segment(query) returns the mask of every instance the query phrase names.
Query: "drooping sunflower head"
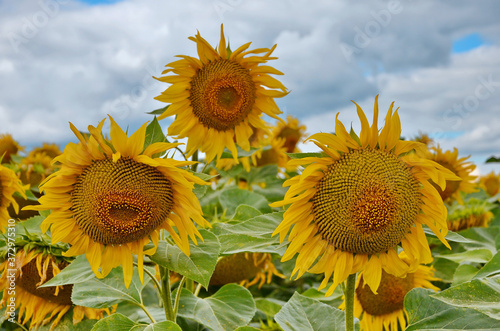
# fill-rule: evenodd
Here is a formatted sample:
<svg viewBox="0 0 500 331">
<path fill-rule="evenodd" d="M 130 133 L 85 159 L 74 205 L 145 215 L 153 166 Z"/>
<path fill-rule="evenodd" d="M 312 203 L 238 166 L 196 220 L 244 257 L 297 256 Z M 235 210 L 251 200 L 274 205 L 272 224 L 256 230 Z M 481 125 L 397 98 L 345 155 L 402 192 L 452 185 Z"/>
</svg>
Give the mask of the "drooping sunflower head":
<svg viewBox="0 0 500 331">
<path fill-rule="evenodd" d="M 378 101 L 376 97 L 373 122 L 370 126 L 362 109 L 357 105 L 358 115 L 361 121 L 361 131 L 359 137 L 354 133 L 349 134 L 342 123 L 336 118 L 335 134 L 317 133 L 309 137 L 323 152 L 321 156 L 314 156 L 290 160 L 289 165 L 307 165 L 301 174 L 286 181 L 284 185 L 289 187 L 283 201 L 276 202 L 270 205 L 276 207 L 291 204 L 284 214 L 284 219 L 274 232 L 282 242 L 287 234 L 290 244 L 282 260 L 289 260 L 298 252 L 294 273 L 299 277 L 307 271 L 314 273 L 324 273 L 325 277 L 320 287 L 325 287 L 333 275 L 333 283 L 327 292 L 329 296 L 337 285 L 353 273 L 365 270 L 365 281 L 375 293 L 383 270 L 395 276 L 404 276 L 408 269 L 418 264 L 430 262 L 431 254 L 422 226 L 428 225 L 442 242 L 448 245 L 444 237 L 448 230 L 446 224 L 446 209 L 438 193 L 429 180 L 437 181 L 443 189 L 447 180 L 459 180 L 456 176 L 441 165 L 419 156 L 427 148 L 422 143 L 400 140 L 401 128 L 398 114 L 391 105 L 380 133 L 377 125 L 378 115 Z M 410 266 L 399 258 L 397 252 L 398 245 L 402 247 L 409 257 Z"/>
<path fill-rule="evenodd" d="M 431 153 L 427 154 L 429 159 L 438 163 L 451 171 L 456 175 L 461 178 L 461 181 L 447 181 L 446 186 L 443 190 L 437 185 L 435 185 L 443 200 L 448 203 L 451 203 L 455 200 L 462 204 L 462 200 L 461 193 L 472 193 L 477 191 L 477 184 L 475 183 L 476 177 L 472 173 L 476 167 L 476 166 L 466 160 L 471 156 L 460 158 L 458 158 L 458 151 L 455 147 L 454 150 L 443 151 L 441 146 L 431 148 Z"/>
<path fill-rule="evenodd" d="M 354 309 L 354 314 L 360 321 L 360 325 L 362 330 L 376 331 L 405 329 L 408 320 L 407 313 L 404 308 L 404 298 L 407 293 L 414 288 L 426 288 L 438 291 L 439 289 L 430 282 L 438 280 L 434 275 L 434 269 L 430 267 L 422 265 L 418 265 L 415 271 L 410 272 L 404 277 L 397 277 L 384 271 L 383 270 L 377 295 L 365 284 L 363 276 L 359 276 L 355 292 Z M 404 255 L 401 259 L 405 260 Z"/>
<path fill-rule="evenodd" d="M 484 189 L 490 196 L 494 196 L 500 193 L 500 174 L 497 174 L 493 171 L 488 174 L 489 175 L 481 176 L 480 179 L 480 187 Z"/>
<path fill-rule="evenodd" d="M 461 204 L 455 202 L 449 207 L 448 216 L 448 229 L 454 231 L 458 231 L 474 227 L 487 227 L 494 216 L 491 210 L 496 206 L 486 200 L 481 200 L 473 198 L 469 198 Z"/>
<path fill-rule="evenodd" d="M 52 213 L 42 224 L 42 229 L 45 233 L 50 227 L 53 243 L 61 241 L 73 245 L 65 254 L 71 256 L 86 254 L 93 271 L 99 277 L 105 277 L 114 266 L 123 265 L 125 284 L 129 286 L 132 276 L 132 255 L 137 254 L 141 281 L 143 276 L 143 254 L 154 254 L 159 238 L 159 231 L 165 228 L 184 252 L 189 255 L 188 236 L 196 243 L 196 237 L 202 238 L 194 223 L 204 226 L 210 225 L 202 216 L 201 208 L 197 199 L 192 191 L 195 183 L 202 185 L 208 184 L 180 167 L 196 163 L 189 161 L 179 161 L 167 158 L 152 158 L 154 154 L 173 148 L 180 144 L 155 143 L 144 148 L 146 123 L 129 138 L 110 116 L 111 124 L 110 140 L 106 142 L 101 132 L 105 120 L 100 122 L 97 128 L 89 126 L 90 135 L 86 138 L 71 124 L 71 128 L 79 140 L 79 144 L 69 143 L 62 154 L 54 160 L 61 163 L 61 169 L 49 177 L 40 187 L 46 194 L 38 200 L 41 205 L 28 208 L 34 210 L 43 210 L 52 209 Z M 154 247 L 144 251 L 144 246 L 152 240 Z"/>
<path fill-rule="evenodd" d="M 10 163 L 12 154 L 13 155 L 15 155 L 19 152 L 23 150 L 23 146 L 22 148 L 13 138 L 12 135 L 8 134 L 0 134 L 0 159 L 1 163 Z"/>
<path fill-rule="evenodd" d="M 272 261 L 272 256 L 267 253 L 252 253 L 244 252 L 222 257 L 217 263 L 216 267 L 210 281 L 210 285 L 222 285 L 230 283 L 239 283 L 243 286 L 249 287 L 255 284 L 259 283 L 259 288 L 266 283 L 270 283 L 273 275 L 283 278 L 284 276 L 277 270 Z"/>
<path fill-rule="evenodd" d="M 95 309 L 73 305 L 71 298 L 72 290 L 72 285 L 48 287 L 38 287 L 51 279 L 69 264 L 64 258 L 34 249 L 27 251 L 19 249 L 16 255 L 16 262 L 14 266 L 9 260 L 5 260 L 0 266 L 0 271 L 4 273 L 0 277 L 0 290 L 4 290 L 0 307 L 6 305 L 12 301 L 13 291 L 7 290 L 12 282 L 16 283 L 15 290 L 15 308 L 20 310 L 18 321 L 23 325 L 29 325 L 30 330 L 53 321 L 50 330 L 55 329 L 61 318 L 73 307 L 73 324 L 79 323 L 85 317 L 93 319 L 101 319 L 104 313 L 110 314 L 109 309 Z"/>
<path fill-rule="evenodd" d="M 25 190 L 22 186 L 21 182 L 13 171 L 2 164 L 0 164 L 0 233 L 6 232 L 4 227 L 8 225 L 9 215 L 8 209 L 11 204 L 16 214 L 19 210 L 19 206 L 15 199 L 14 194 L 17 192 L 24 199 L 26 199 Z"/>
<path fill-rule="evenodd" d="M 158 80 L 172 85 L 155 99 L 170 104 L 159 119 L 176 115 L 174 122 L 169 127 L 168 134 L 177 136 L 177 138 L 188 138 L 187 148 L 188 156 L 199 150 L 205 153 L 207 162 L 220 157 L 225 147 L 231 151 L 236 161 L 238 155 L 235 143 L 245 150 L 249 150 L 250 146 L 249 139 L 252 134 L 252 127 L 266 129 L 266 124 L 261 117 L 262 112 L 278 120 L 277 115 L 281 113 L 274 100 L 287 94 L 286 88 L 269 74 L 282 75 L 280 71 L 264 64 L 276 58 L 271 56 L 276 46 L 251 50 L 247 50 L 251 43 L 244 44 L 233 52 L 228 49 L 221 25 L 221 38 L 216 50 L 199 34 L 189 38 L 197 44 L 198 58 L 180 55 L 180 60 L 170 63 L 162 74 L 174 74 L 157 78 Z"/>
<path fill-rule="evenodd" d="M 286 149 L 286 153 L 297 153 L 301 151 L 297 148 L 297 144 L 301 142 L 304 139 L 306 127 L 299 122 L 298 119 L 288 114 L 287 118 L 286 123 L 281 122 L 277 122 L 277 123 L 273 130 L 273 138 L 279 138 L 284 139 L 284 146 Z"/>
</svg>

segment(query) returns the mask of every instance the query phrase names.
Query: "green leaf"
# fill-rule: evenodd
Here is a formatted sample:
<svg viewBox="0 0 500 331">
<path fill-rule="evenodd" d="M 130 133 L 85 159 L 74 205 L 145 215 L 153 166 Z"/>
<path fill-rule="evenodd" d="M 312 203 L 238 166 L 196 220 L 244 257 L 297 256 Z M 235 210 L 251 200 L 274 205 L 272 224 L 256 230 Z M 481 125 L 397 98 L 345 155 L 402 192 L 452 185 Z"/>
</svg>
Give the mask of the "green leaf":
<svg viewBox="0 0 500 331">
<path fill-rule="evenodd" d="M 217 236 L 221 244 L 221 254 L 227 255 L 242 252 L 250 252 L 275 253 L 283 255 L 286 248 L 279 243 L 279 236 L 271 236 L 273 232 L 282 220 L 283 216 L 283 212 L 277 212 L 260 215 L 243 221 L 235 221 L 227 223 L 218 223 L 214 224 L 213 231 Z"/>
<path fill-rule="evenodd" d="M 259 148 L 251 147 L 249 151 L 246 151 L 242 149 L 238 146 L 236 146 L 237 148 L 237 152 L 238 158 L 251 156 L 252 155 L 257 151 L 259 150 Z M 232 152 L 225 148 L 221 156 L 222 159 L 229 158 L 233 158 Z M 271 147 L 267 147 L 262 150 L 266 150 L 270 148 Z"/>
<path fill-rule="evenodd" d="M 445 259 L 441 258 L 436 258 L 435 262 L 432 266 L 436 269 L 434 276 L 440 279 L 444 282 L 451 283 L 453 280 L 454 275 L 455 271 L 459 265 L 459 264 L 450 260 Z"/>
<path fill-rule="evenodd" d="M 464 252 L 451 254 L 444 254 L 437 257 L 441 258 L 446 259 L 459 263 L 468 262 L 485 263 L 489 261 L 492 257 L 492 252 L 488 249 L 473 249 Z"/>
<path fill-rule="evenodd" d="M 306 297 L 295 292 L 291 298 L 275 316 L 276 321 L 284 331 L 305 331 L 309 330 L 320 331 L 336 331 L 345 330 L 345 312 L 313 299 Z"/>
<path fill-rule="evenodd" d="M 94 278 L 82 283 L 78 283 L 73 286 L 72 296 L 72 300 L 74 304 L 87 307 L 96 308 L 104 308 L 109 307 L 122 301 L 128 301 L 139 305 L 141 301 L 141 296 L 140 294 L 144 286 L 148 283 L 149 279 L 148 277 L 144 277 L 144 284 L 141 283 L 137 272 L 137 268 L 134 268 L 134 274 L 130 285 L 128 289 L 126 288 L 124 283 L 122 267 L 114 268 L 106 278 L 99 280 Z"/>
<path fill-rule="evenodd" d="M 159 123 L 156 117 L 156 115 L 153 120 L 147 126 L 145 135 L 145 139 L 144 148 L 154 143 L 160 142 L 164 142 L 165 140 L 165 136 Z"/>
<path fill-rule="evenodd" d="M 147 114 L 156 115 L 160 115 L 164 113 L 170 105 L 166 105 L 166 106 L 152 111 L 147 113 Z"/>
<path fill-rule="evenodd" d="M 212 274 L 215 269 L 221 246 L 216 236 L 211 232 L 201 229 L 200 233 L 204 239 L 204 243 L 199 240 L 198 245 L 190 242 L 190 256 L 185 255 L 177 246 L 168 244 L 166 241 L 160 241 L 157 251 L 151 258 L 156 263 L 180 274 L 201 284 L 207 289 Z"/>
<path fill-rule="evenodd" d="M 117 313 L 115 313 L 100 320 L 96 323 L 92 329 L 92 331 L 107 331 L 111 330 L 116 331 L 129 331 L 133 329 L 137 324 L 124 315 Z"/>
<path fill-rule="evenodd" d="M 477 274 L 478 270 L 477 268 L 471 265 L 465 264 L 461 265 L 459 265 L 455 271 L 453 278 L 452 286 L 455 286 L 469 281 Z"/>
<path fill-rule="evenodd" d="M 444 238 L 448 241 L 462 243 L 474 243 L 475 241 L 464 237 L 461 235 L 455 232 L 451 231 L 450 230 Z M 426 234 L 427 235 L 432 237 L 437 238 L 433 231 L 429 228 L 427 227 L 423 227 L 423 229 Z"/>
<path fill-rule="evenodd" d="M 489 163 L 493 163 L 500 162 L 500 158 L 498 157 L 490 156 L 492 157 L 490 157 L 484 162 Z"/>
<path fill-rule="evenodd" d="M 80 255 L 58 274 L 44 284 L 39 287 L 56 286 L 70 284 L 74 284 L 84 282 L 89 280 L 95 278 L 95 276 L 85 255 Z"/>
<path fill-rule="evenodd" d="M 269 207 L 269 203 L 266 198 L 259 194 L 245 190 L 237 188 L 224 189 L 219 196 L 219 201 L 223 208 L 226 209 L 226 215 L 234 215 L 235 212 L 238 206 L 242 204 L 250 205 L 257 209 L 263 213 L 267 213 L 272 211 L 271 207 Z"/>
<path fill-rule="evenodd" d="M 433 295 L 433 297 L 452 306 L 475 309 L 495 319 L 500 320 L 500 278 L 484 278 L 475 280 L 453 287 L 447 289 L 437 294 Z"/>
<path fill-rule="evenodd" d="M 500 274 L 500 252 L 499 250 L 488 263 L 484 265 L 474 277 L 474 279 L 485 278 L 483 277 L 488 277 Z"/>
<path fill-rule="evenodd" d="M 472 309 L 460 308 L 449 305 L 430 296 L 434 291 L 421 288 L 415 288 L 405 296 L 404 305 L 409 317 L 408 327 L 404 331 L 431 330 L 498 330 L 500 327 L 500 322 Z"/>
<path fill-rule="evenodd" d="M 308 157 L 312 157 L 321 158 L 325 156 L 326 154 L 322 152 L 319 153 L 315 152 L 311 152 L 309 153 L 287 153 L 288 156 L 292 159 L 300 159 Z"/>
<path fill-rule="evenodd" d="M 246 288 L 235 284 L 227 284 L 222 287 L 212 296 L 205 298 L 200 298 L 195 296 L 186 289 L 182 289 L 178 314 L 183 317 L 191 319 L 215 331 L 233 330 L 238 327 L 247 325 L 254 315 L 256 310 L 255 303 L 251 294 Z"/>
<path fill-rule="evenodd" d="M 253 207 L 248 205 L 242 205 L 238 206 L 231 220 L 232 221 L 245 221 L 254 217 L 262 215 L 260 211 Z"/>
<path fill-rule="evenodd" d="M 266 315 L 269 318 L 273 318 L 282 308 L 282 306 L 286 303 L 284 302 L 276 299 L 268 298 L 256 298 L 255 300 L 256 308 Z"/>
<path fill-rule="evenodd" d="M 182 330 L 176 323 L 169 321 L 161 321 L 163 322 L 159 322 L 148 325 L 144 330 L 145 331 L 182 331 Z M 132 330 L 135 331 L 135 330 L 136 329 Z"/>
</svg>

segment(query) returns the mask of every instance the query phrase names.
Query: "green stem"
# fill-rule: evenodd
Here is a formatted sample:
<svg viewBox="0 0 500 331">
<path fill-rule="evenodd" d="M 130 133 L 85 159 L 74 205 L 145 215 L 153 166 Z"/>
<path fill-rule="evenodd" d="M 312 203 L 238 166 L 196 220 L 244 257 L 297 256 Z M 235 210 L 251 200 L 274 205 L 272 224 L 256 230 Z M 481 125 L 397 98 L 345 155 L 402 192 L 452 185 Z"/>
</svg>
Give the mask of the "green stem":
<svg viewBox="0 0 500 331">
<path fill-rule="evenodd" d="M 174 315 L 176 316 L 178 311 L 180 299 L 181 294 L 183 286 L 186 280 L 186 278 L 187 277 L 183 276 L 177 288 L 177 292 L 175 297 L 174 310 Z"/>
<path fill-rule="evenodd" d="M 154 318 L 143 304 L 138 304 L 139 308 L 140 306 L 141 308 L 146 314 L 151 321 L 152 323 L 156 323 L 156 320 Z"/>
<path fill-rule="evenodd" d="M 194 294 L 197 298 L 202 287 L 201 283 L 198 283 L 194 293 Z"/>
<path fill-rule="evenodd" d="M 23 325 L 18 322 L 18 321 L 15 320 L 12 322 L 21 328 L 26 331 L 28 331 L 28 329 Z"/>
<path fill-rule="evenodd" d="M 198 150 L 196 150 L 192 156 L 192 161 L 198 161 Z M 196 163 L 191 165 L 191 170 L 194 172 L 196 172 L 197 166 L 198 163 Z"/>
<path fill-rule="evenodd" d="M 354 331 L 354 299 L 356 279 L 356 273 L 355 273 L 348 276 L 344 290 L 345 305 L 346 323 L 346 331 Z"/>
<path fill-rule="evenodd" d="M 192 294 L 194 290 L 194 281 L 191 279 L 187 279 L 186 282 L 186 289 L 190 291 Z"/>
<path fill-rule="evenodd" d="M 170 276 L 169 271 L 167 268 L 160 266 L 160 270 L 162 289 L 161 291 L 163 300 L 166 319 L 170 321 L 175 322 L 174 310 L 173 310 L 171 294 Z"/>
</svg>

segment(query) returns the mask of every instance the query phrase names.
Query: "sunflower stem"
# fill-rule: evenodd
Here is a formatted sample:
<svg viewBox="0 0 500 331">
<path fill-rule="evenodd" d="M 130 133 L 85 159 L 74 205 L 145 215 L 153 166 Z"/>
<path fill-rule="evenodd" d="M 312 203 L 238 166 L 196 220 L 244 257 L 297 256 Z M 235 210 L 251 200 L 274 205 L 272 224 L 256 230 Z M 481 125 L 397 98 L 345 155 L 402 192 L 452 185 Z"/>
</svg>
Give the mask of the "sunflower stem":
<svg viewBox="0 0 500 331">
<path fill-rule="evenodd" d="M 175 322 L 176 318 L 173 308 L 172 303 L 170 276 L 169 270 L 167 268 L 160 266 L 161 283 L 162 287 L 161 291 L 164 307 L 166 319 L 170 321 Z"/>
<path fill-rule="evenodd" d="M 196 161 L 197 162 L 198 160 L 198 150 L 196 150 L 192 156 L 192 161 Z M 198 163 L 197 163 L 191 165 L 191 170 L 194 172 L 196 172 L 197 166 Z"/>
<path fill-rule="evenodd" d="M 154 275 L 146 268 L 143 268 L 144 272 L 149 276 L 154 283 L 156 287 L 160 293 L 161 295 L 161 287 L 158 281 Z M 134 261 L 134 266 L 138 266 L 139 265 L 135 262 Z"/>
<path fill-rule="evenodd" d="M 156 323 L 156 320 L 154 318 L 143 304 L 139 304 L 139 308 L 140 306 L 141 308 L 146 314 L 151 321 L 152 323 Z"/>
<path fill-rule="evenodd" d="M 344 293 L 346 321 L 346 331 L 354 331 L 354 299 L 355 289 L 356 277 L 356 273 L 355 273 L 348 276 L 345 287 L 343 287 Z"/>
<path fill-rule="evenodd" d="M 174 316 L 176 316 L 178 311 L 180 299 L 181 294 L 183 286 L 187 278 L 184 276 L 183 276 L 177 288 L 177 292 L 175 297 L 174 310 Z"/>
<path fill-rule="evenodd" d="M 197 298 L 202 287 L 202 284 L 200 283 L 198 283 L 194 293 L 194 294 Z"/>
<path fill-rule="evenodd" d="M 194 290 L 194 282 L 193 280 L 188 278 L 186 281 L 186 289 L 190 291 L 192 294 Z"/>
</svg>

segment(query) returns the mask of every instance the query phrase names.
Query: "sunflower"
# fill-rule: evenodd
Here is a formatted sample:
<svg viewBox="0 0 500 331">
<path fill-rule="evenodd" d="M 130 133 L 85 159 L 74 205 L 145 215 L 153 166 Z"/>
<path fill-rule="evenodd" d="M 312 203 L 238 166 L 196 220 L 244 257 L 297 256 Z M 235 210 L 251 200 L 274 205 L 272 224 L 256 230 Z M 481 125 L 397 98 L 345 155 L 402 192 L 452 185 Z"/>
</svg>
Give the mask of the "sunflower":
<svg viewBox="0 0 500 331">
<path fill-rule="evenodd" d="M 272 261 L 272 256 L 268 253 L 256 253 L 242 252 L 220 258 L 217 264 L 213 274 L 210 280 L 210 285 L 222 285 L 236 282 L 243 286 L 249 287 L 258 283 L 260 289 L 264 283 L 270 284 L 273 275 L 283 278 L 285 277 L 280 273 L 278 271 Z"/>
<path fill-rule="evenodd" d="M 51 163 L 53 159 L 61 154 L 62 154 L 57 145 L 44 143 L 42 147 L 34 148 L 20 163 L 21 180 L 26 184 L 30 184 L 30 187 L 37 187 L 46 177 L 54 172 L 58 169 L 58 165 Z"/>
<path fill-rule="evenodd" d="M 276 45 L 270 49 L 264 48 L 247 50 L 251 43 L 243 44 L 232 53 L 227 46 L 221 25 L 221 38 L 216 50 L 199 33 L 190 39 L 196 43 L 199 59 L 179 54 L 180 60 L 170 63 L 162 74 L 173 73 L 174 75 L 165 76 L 155 79 L 172 85 L 154 99 L 171 104 L 158 119 L 176 115 L 174 122 L 169 126 L 168 135 L 176 135 L 178 139 L 188 137 L 187 147 L 188 157 L 198 150 L 205 153 L 207 163 L 215 158 L 219 159 L 226 146 L 232 153 L 236 162 L 238 153 L 235 143 L 245 150 L 250 150 L 249 138 L 252 134 L 252 127 L 266 129 L 266 124 L 261 117 L 262 113 L 279 120 L 277 116 L 281 112 L 273 99 L 287 95 L 287 91 L 281 82 L 270 76 L 270 74 L 283 75 L 280 71 L 264 64 L 277 57 L 271 57 Z"/>
<path fill-rule="evenodd" d="M 12 135 L 8 134 L 0 134 L 0 162 L 3 163 L 8 163 L 12 160 L 11 156 L 17 154 L 18 152 L 23 150 L 23 146 L 22 148 L 12 137 Z"/>
<path fill-rule="evenodd" d="M 429 147 L 434 144 L 434 140 L 427 134 L 422 132 L 418 132 L 420 133 L 412 140 L 425 144 L 428 148 Z"/>
<path fill-rule="evenodd" d="M 358 278 L 355 292 L 354 303 L 354 314 L 360 321 L 361 330 L 379 331 L 388 330 L 404 330 L 407 324 L 408 317 L 403 305 L 405 296 L 412 288 L 427 288 L 436 291 L 440 290 L 430 282 L 440 280 L 434 277 L 434 269 L 430 267 L 419 264 L 415 271 L 408 272 L 405 278 L 396 277 L 384 271 L 382 273 L 379 289 L 377 295 L 367 286 L 365 286 L 363 277 Z M 403 253 L 401 259 L 406 260 Z"/>
<path fill-rule="evenodd" d="M 474 227 L 487 227 L 489 223 L 493 218 L 494 216 L 490 209 L 495 208 L 495 205 L 485 200 L 481 200 L 473 198 L 470 198 L 462 204 L 455 202 L 449 207 L 448 216 L 448 229 L 454 231 L 458 231 Z"/>
<path fill-rule="evenodd" d="M 461 181 L 447 181 L 445 189 L 441 189 L 438 185 L 434 184 L 442 198 L 447 203 L 451 203 L 455 200 L 462 204 L 462 201 L 461 193 L 472 193 L 477 191 L 477 185 L 475 182 L 476 176 L 471 175 L 476 166 L 471 163 L 466 162 L 469 157 L 458 158 L 458 151 L 455 147 L 453 151 L 443 151 L 439 145 L 436 147 L 432 147 L 431 151 L 428 155 L 429 159 L 438 163 L 448 169 L 461 178 Z"/>
<path fill-rule="evenodd" d="M 303 140 L 305 133 L 306 127 L 300 124 L 297 118 L 290 115 L 288 115 L 285 123 L 281 122 L 277 123 L 273 130 L 273 137 L 285 139 L 284 146 L 286 149 L 286 153 L 296 153 L 300 152 L 297 146 Z"/>
<path fill-rule="evenodd" d="M 493 171 L 488 174 L 489 175 L 481 176 L 480 179 L 480 187 L 484 189 L 489 196 L 494 196 L 500 193 L 500 174 L 497 174 Z"/>
<path fill-rule="evenodd" d="M 281 261 L 288 261 L 298 252 L 293 275 L 297 273 L 297 278 L 306 272 L 321 273 L 325 276 L 320 289 L 326 286 L 333 274 L 333 283 L 327 292 L 327 296 L 352 273 L 364 272 L 364 280 L 375 293 L 378 288 L 383 270 L 395 276 L 404 276 L 410 267 L 398 257 L 396 246 L 400 245 L 409 257 L 410 266 L 431 262 L 432 257 L 422 225 L 427 225 L 445 245 L 449 247 L 444 237 L 447 233 L 446 219 L 447 211 L 438 193 L 428 179 L 432 179 L 444 188 L 446 181 L 459 179 L 443 166 L 419 156 L 426 146 L 417 142 L 400 140 L 401 127 L 397 109 L 393 114 L 393 103 L 389 109 L 380 134 L 377 127 L 378 113 L 378 95 L 375 101 L 373 122 L 371 128 L 363 111 L 356 103 L 358 115 L 361 121 L 361 130 L 359 138 L 353 131 L 350 135 L 336 117 L 335 134 L 317 133 L 308 138 L 324 151 L 323 155 L 290 160 L 289 165 L 307 165 L 301 174 L 285 181 L 284 186 L 290 186 L 282 201 L 271 203 L 272 208 L 291 204 L 284 214 L 284 218 L 272 235 L 279 234 L 282 243 L 292 226 L 288 239 L 290 243 Z M 415 149 L 420 153 L 412 153 Z"/>
<path fill-rule="evenodd" d="M 11 312 L 19 308 L 18 322 L 23 325 L 30 324 L 30 330 L 53 321 L 50 330 L 54 329 L 65 314 L 73 307 L 73 324 L 80 322 L 84 316 L 90 319 L 101 319 L 104 313 L 110 314 L 109 309 L 96 309 L 79 306 L 74 306 L 71 300 L 72 285 L 37 288 L 51 279 L 67 266 L 68 262 L 50 254 L 40 253 L 35 249 L 28 252 L 21 248 L 16 255 L 16 263 L 5 260 L 0 266 L 0 271 L 3 272 L 0 278 L 0 290 L 4 290 L 0 307 L 7 306 L 6 315 L 12 317 Z M 10 308 L 9 303 L 15 302 L 15 307 Z M 14 283 L 14 290 L 10 290 Z"/>
<path fill-rule="evenodd" d="M 11 204 L 16 212 L 16 214 L 19 210 L 18 204 L 12 195 L 16 192 L 19 193 L 25 200 L 26 198 L 25 191 L 20 181 L 14 172 L 10 169 L 1 164 L 0 165 L 0 233 L 6 232 L 4 227 L 8 225 L 9 215 L 8 208 Z"/>
<path fill-rule="evenodd" d="M 110 141 L 105 141 L 101 132 L 105 120 L 101 121 L 97 127 L 89 126 L 90 136 L 84 137 L 70 122 L 70 127 L 79 140 L 78 144 L 68 143 L 63 154 L 53 159 L 61 163 L 61 169 L 47 178 L 40 187 L 46 194 L 39 199 L 41 205 L 25 207 L 34 210 L 53 210 L 42 224 L 42 231 L 46 232 L 51 227 L 52 243 L 61 241 L 73 245 L 64 256 L 74 256 L 85 254 L 96 276 L 100 278 L 105 277 L 114 266 L 123 265 L 124 280 L 127 288 L 131 282 L 133 270 L 133 254 L 137 254 L 140 279 L 143 280 L 143 254 L 151 255 L 155 253 L 159 239 L 159 233 L 161 229 L 167 230 L 183 252 L 189 255 L 189 247 L 188 236 L 197 244 L 196 237 L 202 238 L 193 221 L 202 226 L 210 226 L 203 217 L 199 202 L 192 191 L 195 183 L 202 185 L 208 184 L 194 175 L 180 168 L 196 162 L 190 161 L 179 161 L 167 158 L 153 158 L 151 155 L 176 147 L 177 143 L 155 143 L 144 148 L 146 127 L 146 123 L 132 135 L 128 137 L 110 116 L 111 124 Z M 154 246 L 144 251 L 144 246 L 152 240 Z"/>
</svg>

